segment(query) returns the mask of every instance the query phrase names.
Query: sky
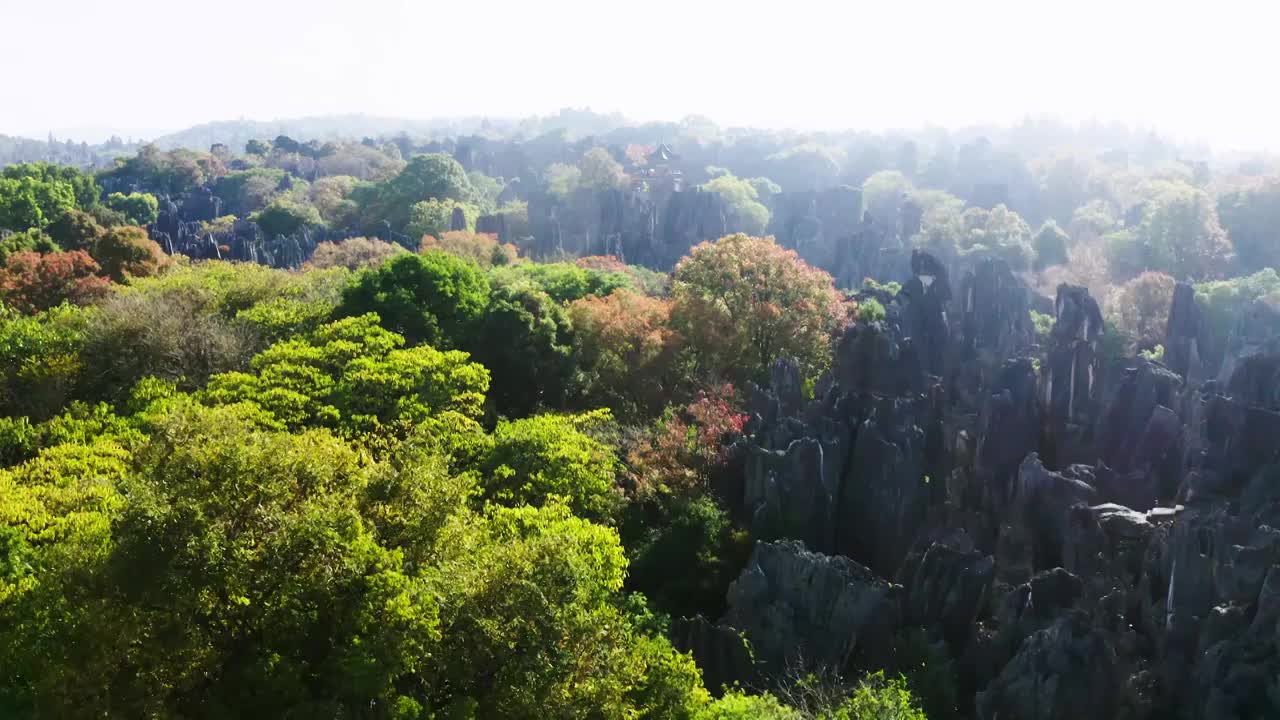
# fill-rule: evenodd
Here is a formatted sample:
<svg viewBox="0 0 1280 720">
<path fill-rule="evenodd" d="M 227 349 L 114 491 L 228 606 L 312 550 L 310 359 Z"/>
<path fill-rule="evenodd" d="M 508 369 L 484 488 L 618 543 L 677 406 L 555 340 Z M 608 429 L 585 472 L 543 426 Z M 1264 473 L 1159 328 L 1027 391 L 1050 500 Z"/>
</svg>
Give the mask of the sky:
<svg viewBox="0 0 1280 720">
<path fill-rule="evenodd" d="M 144 138 L 210 121 L 243 118 L 261 120 L 348 113 L 411 118 L 550 114 L 566 106 L 621 113 L 636 120 L 674 120 L 696 113 L 724 125 L 877 130 L 1015 123 L 1027 115 L 1054 115 L 1069 121 L 1121 122 L 1223 149 L 1280 149 L 1280 99 L 1265 73 L 1274 67 L 1274 31 L 1280 6 L 1255 0 L 1208 3 L 1173 0 L 1044 1 L 806 0 L 650 0 L 622 3 L 605 0 L 305 0 L 0 0 L 0 36 L 8 66 L 0 75 L 0 134 L 99 140 L 112 133 Z"/>
</svg>

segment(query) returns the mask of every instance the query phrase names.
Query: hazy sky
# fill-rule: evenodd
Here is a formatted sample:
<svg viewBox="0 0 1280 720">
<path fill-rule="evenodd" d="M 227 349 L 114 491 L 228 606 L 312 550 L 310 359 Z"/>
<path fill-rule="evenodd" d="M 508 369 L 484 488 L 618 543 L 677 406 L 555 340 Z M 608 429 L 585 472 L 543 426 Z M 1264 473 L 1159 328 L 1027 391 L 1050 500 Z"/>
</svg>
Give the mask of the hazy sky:
<svg viewBox="0 0 1280 720">
<path fill-rule="evenodd" d="M 277 118 L 353 112 L 400 117 L 546 114 L 566 106 L 621 112 L 640 121 L 703 114 L 723 124 L 864 129 L 1015 122 L 1025 115 L 1045 113 L 1154 127 L 1185 139 L 1207 139 L 1218 147 L 1280 147 L 1280 104 L 1272 80 L 1277 12 L 1266 0 L 1204 2 L 1129 0 L 814 1 L 610 0 L 305 0 L 0 0 L 0 35 L 7 66 L 0 75 L 0 133 L 32 135 L 154 134 L 212 120 Z"/>
</svg>

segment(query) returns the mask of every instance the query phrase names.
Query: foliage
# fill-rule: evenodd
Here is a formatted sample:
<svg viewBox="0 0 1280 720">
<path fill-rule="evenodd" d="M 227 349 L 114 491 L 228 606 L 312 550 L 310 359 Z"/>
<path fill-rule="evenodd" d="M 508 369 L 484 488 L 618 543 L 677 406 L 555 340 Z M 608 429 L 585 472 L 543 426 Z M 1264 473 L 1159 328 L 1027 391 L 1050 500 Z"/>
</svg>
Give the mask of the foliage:
<svg viewBox="0 0 1280 720">
<path fill-rule="evenodd" d="M 287 186 L 289 174 L 282 169 L 261 167 L 231 172 L 219 178 L 213 186 L 214 194 L 223 201 L 225 211 L 230 214 L 244 217 L 265 207 L 271 199 L 283 191 Z"/>
<path fill-rule="evenodd" d="M 1265 267 L 1280 267 L 1280 223 L 1280 179 L 1268 178 L 1253 186 L 1221 195 L 1217 200 L 1217 212 L 1237 254 L 1240 267 L 1246 270 Z"/>
<path fill-rule="evenodd" d="M 587 151 L 579 162 L 580 174 L 580 186 L 596 190 L 620 189 L 625 185 L 627 178 L 621 165 L 610 154 L 606 149 L 597 147 Z"/>
<path fill-rule="evenodd" d="M 677 412 L 669 412 L 658 421 L 651 436 L 638 443 L 628 455 L 628 477 L 631 495 L 642 501 L 664 496 L 690 497 L 710 490 L 715 474 L 728 462 L 728 443 L 741 434 L 748 416 L 739 411 L 734 400 L 734 388 L 728 385 L 720 385 L 702 391 L 694 401 Z"/>
<path fill-rule="evenodd" d="M 675 366 L 678 339 L 669 326 L 671 309 L 669 301 L 644 296 L 623 287 L 604 297 L 590 296 L 573 302 L 568 309 L 575 336 L 575 349 L 583 376 L 581 391 L 585 405 L 595 407 L 609 407 L 621 418 L 651 417 L 659 413 L 672 396 L 678 394 Z"/>
<path fill-rule="evenodd" d="M 144 226 L 155 222 L 158 217 L 158 202 L 155 196 L 148 193 L 131 193 L 127 195 L 116 192 L 108 195 L 104 204 L 109 208 L 121 213 L 130 224 Z"/>
<path fill-rule="evenodd" d="M 1056 321 L 1053 315 L 1038 312 L 1031 309 L 1030 314 L 1037 342 L 1042 345 L 1047 342 Z"/>
<path fill-rule="evenodd" d="M 1045 222 L 1037 232 L 1034 238 L 1033 243 L 1035 254 L 1035 266 L 1038 271 L 1053 265 L 1062 265 L 1067 263 L 1069 259 L 1068 248 L 1070 239 L 1064 231 L 1053 220 Z"/>
<path fill-rule="evenodd" d="M 682 335 L 699 373 L 740 384 L 764 381 L 775 358 L 788 356 L 796 359 L 805 377 L 815 377 L 830 363 L 831 337 L 844 317 L 844 308 L 828 274 L 807 265 L 793 251 L 781 249 L 773 240 L 737 234 L 696 246 L 677 266 L 673 278 L 672 327 Z"/>
<path fill-rule="evenodd" d="M 1030 227 L 1019 215 L 1001 204 L 990 210 L 974 207 L 966 209 L 961 217 L 964 232 L 960 244 L 961 250 L 966 254 L 978 256 L 992 256 L 1005 260 L 1015 272 L 1030 269 L 1035 258 Z"/>
<path fill-rule="evenodd" d="M 902 205 L 913 189 L 911 181 L 901 172 L 894 170 L 885 170 L 876 173 L 865 180 L 862 186 L 863 208 L 881 223 L 891 227 L 896 226 Z"/>
<path fill-rule="evenodd" d="M 335 429 L 348 436 L 403 437 L 415 425 L 445 410 L 473 418 L 479 417 L 489 382 L 488 372 L 459 351 L 442 352 L 425 345 L 404 349 L 404 338 L 380 327 L 376 315 L 370 314 L 332 322 L 303 337 L 296 337 L 276 343 L 254 357 L 249 365 L 250 372 L 232 372 L 211 376 L 207 388 L 198 394 L 200 401 L 223 405 L 241 403 L 259 406 L 290 429 L 320 427 Z"/>
<path fill-rule="evenodd" d="M 22 252 L 45 254 L 56 252 L 62 249 L 54 239 L 39 229 L 32 228 L 23 232 L 14 233 L 6 237 L 0 238 L 0 267 L 3 267 L 10 256 Z"/>
<path fill-rule="evenodd" d="M 307 198 L 310 204 L 316 208 L 324 225 L 331 227 L 349 227 L 357 221 L 358 206 L 350 196 L 359 182 L 356 178 L 349 175 L 338 175 L 319 178 L 309 186 L 307 193 Z"/>
<path fill-rule="evenodd" d="M 582 180 L 582 174 L 580 169 L 576 166 L 558 163 L 553 163 L 547 167 L 544 173 L 544 179 L 549 193 L 563 200 L 568 198 L 580 187 Z"/>
<path fill-rule="evenodd" d="M 495 285 L 516 285 L 531 282 L 559 303 L 569 303 L 591 296 L 605 296 L 620 288 L 631 287 L 631 279 L 620 271 L 604 271 L 584 268 L 568 262 L 553 263 L 522 263 L 493 269 L 490 274 Z"/>
<path fill-rule="evenodd" d="M 249 219 L 257 223 L 267 237 L 274 237 L 292 235 L 308 227 L 315 226 L 323 226 L 324 222 L 315 206 L 288 198 L 277 198 L 272 200 L 262 209 L 252 214 Z"/>
<path fill-rule="evenodd" d="M 387 328 L 403 335 L 410 344 L 426 343 L 443 348 L 457 347 L 468 337 L 488 304 L 490 288 L 488 280 L 475 265 L 453 255 L 434 251 L 421 255 L 408 254 L 395 257 L 378 268 L 365 270 L 344 293 L 342 302 L 336 311 L 338 315 L 348 317 L 376 313 Z"/>
<path fill-rule="evenodd" d="M 156 274 L 169 264 L 169 259 L 157 243 L 149 238 L 145 230 L 134 226 L 120 226 L 106 230 L 93 246 L 91 254 L 100 265 L 103 273 L 118 283 L 123 283 L 132 278 L 148 277 Z"/>
<path fill-rule="evenodd" d="M 1223 347 L 1235 326 L 1239 316 L 1256 301 L 1263 298 L 1280 298 L 1280 275 L 1275 268 L 1266 268 L 1253 274 L 1227 280 L 1203 282 L 1195 285 L 1197 303 L 1202 309 L 1210 334 L 1215 340 L 1214 345 L 1219 348 Z"/>
<path fill-rule="evenodd" d="M 518 259 L 518 252 L 515 245 L 500 243 L 496 235 L 463 231 L 447 231 L 438 236 L 428 234 L 422 238 L 420 252 L 427 252 L 437 250 L 449 253 L 466 259 L 485 269 L 515 263 Z"/>
<path fill-rule="evenodd" d="M 1159 180 L 1148 183 L 1140 222 L 1134 227 L 1107 235 L 1108 251 L 1113 271 L 1125 278 L 1146 270 L 1162 272 L 1181 278 L 1204 280 L 1220 276 L 1232 253 L 1231 242 L 1219 224 L 1216 207 L 1204 191 L 1181 182 Z"/>
<path fill-rule="evenodd" d="M 109 293 L 110 282 L 98 274 L 102 268 L 84 251 L 41 253 L 26 251 L 9 256 L 0 271 L 0 301 L 21 312 L 34 313 L 54 307 L 64 302 L 86 304 Z"/>
<path fill-rule="evenodd" d="M 573 350 L 573 333 L 567 313 L 545 293 L 530 283 L 495 286 L 475 333 L 465 342 L 474 359 L 489 369 L 492 375 L 489 398 L 496 413 L 509 417 L 524 417 L 538 408 L 558 409 L 563 407 L 570 392 L 576 368 Z"/>
<path fill-rule="evenodd" d="M 6 168 L 0 179 L 0 228 L 22 231 L 31 228 L 43 229 L 61 215 L 75 208 L 75 190 L 71 184 L 57 180 L 47 182 L 33 175 L 15 175 L 12 168 Z"/>
<path fill-rule="evenodd" d="M 854 312 L 854 316 L 857 321 L 867 323 L 884 321 L 887 316 L 887 312 L 883 304 L 873 297 L 858 300 Z"/>
<path fill-rule="evenodd" d="M 722 697 L 711 703 L 697 714 L 697 720 L 805 720 L 804 716 L 796 709 L 783 704 L 772 695 L 767 693 L 757 694 L 749 694 L 736 690 L 731 690 Z"/>
<path fill-rule="evenodd" d="M 486 498 L 508 506 L 530 505 L 542 506 L 561 499 L 577 515 L 598 520 L 606 520 L 612 517 L 621 500 L 615 484 L 619 463 L 611 448 L 588 435 L 586 431 L 608 417 L 607 411 L 581 415 L 540 415 L 509 421 L 500 421 L 493 434 L 493 446 L 480 464 L 485 478 L 483 485 Z"/>
<path fill-rule="evenodd" d="M 441 237 L 451 231 L 454 211 L 460 209 L 464 218 L 465 232 L 473 232 L 480 209 L 474 204 L 448 199 L 431 199 L 413 204 L 410 210 L 409 222 L 405 232 L 412 238 Z"/>
<path fill-rule="evenodd" d="M 703 190 L 718 193 L 724 201 L 732 216 L 729 225 L 732 230 L 744 232 L 750 235 L 759 235 L 763 233 L 769 222 L 769 211 L 764 205 L 758 202 L 758 192 L 751 182 L 729 174 L 718 176 L 702 186 Z"/>
<path fill-rule="evenodd" d="M 68 305 L 63 305 L 35 316 L 26 316 L 0 305 L 0 415 L 27 416 L 38 421 L 56 414 L 71 398 L 76 388 L 77 379 L 82 369 L 80 351 L 85 314 L 81 309 Z"/>
<path fill-rule="evenodd" d="M 668 294 L 670 278 L 668 274 L 656 271 L 642 266 L 626 264 L 614 256 L 585 256 L 574 259 L 574 264 L 585 269 L 606 272 L 617 272 L 628 276 L 633 287 L 646 295 L 660 297 Z"/>
<path fill-rule="evenodd" d="M 1104 300 L 1105 315 L 1113 326 L 1131 340 L 1133 346 L 1128 349 L 1130 353 L 1149 348 L 1163 342 L 1176 284 L 1174 278 L 1161 273 L 1145 272 L 1114 289 Z"/>
<path fill-rule="evenodd" d="M 402 231 L 411 221 L 410 209 L 418 203 L 429 200 L 469 203 L 479 199 L 462 166 L 450 156 L 438 152 L 414 156 L 398 174 L 377 184 L 355 188 L 352 197 L 360 206 L 361 222 L 366 231 L 376 230 L 381 222 L 386 221 L 394 231 Z"/>
<path fill-rule="evenodd" d="M 356 237 L 337 242 L 325 242 L 318 244 L 311 257 L 304 266 L 304 269 L 341 267 L 351 271 L 355 271 L 370 267 L 380 267 L 387 259 L 407 252 L 402 246 L 373 238 Z"/>
<path fill-rule="evenodd" d="M 70 210 L 59 217 L 45 229 L 62 249 L 91 251 L 106 230 L 91 214 L 78 210 Z M 94 210 L 104 210 L 101 205 Z"/>
</svg>

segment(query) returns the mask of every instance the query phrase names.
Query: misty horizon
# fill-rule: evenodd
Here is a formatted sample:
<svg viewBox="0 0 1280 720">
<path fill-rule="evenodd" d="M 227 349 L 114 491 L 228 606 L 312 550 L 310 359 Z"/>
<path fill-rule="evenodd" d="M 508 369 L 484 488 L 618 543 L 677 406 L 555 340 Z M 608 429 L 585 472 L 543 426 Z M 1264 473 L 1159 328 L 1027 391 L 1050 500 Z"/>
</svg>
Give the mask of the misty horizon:
<svg viewBox="0 0 1280 720">
<path fill-rule="evenodd" d="M 0 135 L 101 140 L 113 134 L 147 139 L 209 122 L 245 117 L 265 122 L 353 113 L 412 121 L 448 117 L 518 118 L 551 114 L 561 107 L 586 107 L 641 123 L 704 115 L 722 127 L 883 132 L 900 129 L 1017 125 L 1025 117 L 1056 117 L 1069 124 L 1120 124 L 1221 151 L 1275 149 L 1276 102 L 1260 91 L 1255 69 L 1268 66 L 1270 12 L 1238 1 L 1218 5 L 1212 13 L 1142 2 L 1075 4 L 1068 12 L 994 0 L 957 7 L 928 1 L 834 7 L 801 0 L 779 15 L 713 2 L 691 4 L 662 0 L 637 10 L 565 0 L 533 6 L 497 2 L 484 8 L 374 0 L 354 11 L 338 2 L 256 4 L 233 0 L 212 11 L 185 3 L 133 0 L 102 6 L 77 0 L 52 0 L 41 3 L 12 3 L 0 13 L 16 32 L 6 42 L 12 57 L 41 57 L 42 73 L 15 73 L 6 79 L 7 104 L 0 108 Z M 147 62 L 126 47 L 128 62 L 104 64 L 108 39 L 166 45 L 195 33 L 193 50 Z M 46 52 L 48 28 L 59 28 L 58 53 Z"/>
</svg>

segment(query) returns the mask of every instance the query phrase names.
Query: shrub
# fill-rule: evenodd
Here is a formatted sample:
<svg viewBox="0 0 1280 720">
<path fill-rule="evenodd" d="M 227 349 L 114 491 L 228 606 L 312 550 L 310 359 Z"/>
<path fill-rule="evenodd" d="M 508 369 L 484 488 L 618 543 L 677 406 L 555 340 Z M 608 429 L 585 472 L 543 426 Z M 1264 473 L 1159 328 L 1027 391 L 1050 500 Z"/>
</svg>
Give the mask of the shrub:
<svg viewBox="0 0 1280 720">
<path fill-rule="evenodd" d="M 357 237 L 335 242 L 323 242 L 318 244 L 312 256 L 303 266 L 303 270 L 341 267 L 351 271 L 356 271 L 369 267 L 380 267 L 387 259 L 407 252 L 402 246 L 373 238 Z"/>
</svg>

